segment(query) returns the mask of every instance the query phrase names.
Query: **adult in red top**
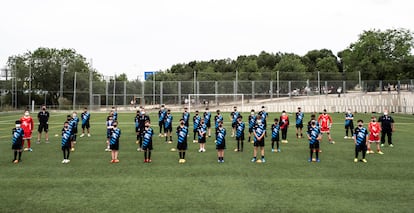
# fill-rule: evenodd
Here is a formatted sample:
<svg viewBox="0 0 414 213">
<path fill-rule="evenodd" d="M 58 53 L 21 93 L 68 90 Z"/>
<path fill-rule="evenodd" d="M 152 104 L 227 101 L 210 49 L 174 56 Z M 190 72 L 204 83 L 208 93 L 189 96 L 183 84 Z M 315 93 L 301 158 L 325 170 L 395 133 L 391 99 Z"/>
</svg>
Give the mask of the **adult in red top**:
<svg viewBox="0 0 414 213">
<path fill-rule="evenodd" d="M 32 151 L 31 144 L 32 130 L 33 132 L 34 126 L 34 122 L 28 110 L 27 109 L 24 113 L 24 116 L 20 118 L 21 123 L 21 127 L 23 130 L 24 131 L 23 144 L 22 146 L 24 146 L 24 140 L 27 140 L 27 147 L 23 149 L 26 151 Z"/>
<path fill-rule="evenodd" d="M 280 142 L 284 143 L 288 143 L 287 138 L 287 132 L 289 124 L 289 119 L 287 113 L 286 115 L 286 110 L 285 112 L 283 109 L 282 114 L 279 119 L 279 123 L 282 135 L 282 141 Z"/>
<path fill-rule="evenodd" d="M 322 114 L 318 117 L 318 122 L 320 125 L 322 135 L 324 133 L 326 133 L 328 136 L 329 143 L 333 144 L 335 143 L 332 139 L 331 135 L 330 134 L 330 130 L 333 123 L 332 118 L 329 114 L 328 115 L 326 109 L 324 109 Z"/>
</svg>

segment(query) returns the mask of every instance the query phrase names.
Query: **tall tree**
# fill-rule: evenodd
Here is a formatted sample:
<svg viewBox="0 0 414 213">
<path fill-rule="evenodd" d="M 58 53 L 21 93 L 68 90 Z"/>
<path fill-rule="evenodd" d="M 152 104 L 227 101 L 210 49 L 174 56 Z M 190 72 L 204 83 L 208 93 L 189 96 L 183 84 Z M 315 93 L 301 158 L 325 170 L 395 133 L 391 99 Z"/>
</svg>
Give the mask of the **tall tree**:
<svg viewBox="0 0 414 213">
<path fill-rule="evenodd" d="M 358 41 L 352 44 L 346 49 L 338 54 L 341 58 L 342 64 L 343 62 L 344 71 L 349 72 L 356 71 L 360 71 L 363 79 L 372 80 L 377 79 L 381 80 L 390 79 L 396 79 L 406 75 L 401 62 L 407 61 L 411 54 L 414 45 L 413 34 L 410 30 L 404 29 L 389 29 L 384 31 L 374 30 L 364 31 L 359 37 Z"/>
</svg>

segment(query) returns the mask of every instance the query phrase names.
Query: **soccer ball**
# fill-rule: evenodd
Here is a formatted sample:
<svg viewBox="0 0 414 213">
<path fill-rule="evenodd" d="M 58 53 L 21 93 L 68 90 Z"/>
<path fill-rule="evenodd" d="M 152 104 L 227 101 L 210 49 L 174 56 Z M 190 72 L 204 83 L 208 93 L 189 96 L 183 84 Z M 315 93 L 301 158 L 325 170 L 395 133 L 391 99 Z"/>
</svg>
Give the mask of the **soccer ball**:
<svg viewBox="0 0 414 213">
<path fill-rule="evenodd" d="M 170 148 L 172 149 L 169 151 L 174 152 L 177 150 L 175 148 Z"/>
<path fill-rule="evenodd" d="M 263 160 L 260 159 L 256 160 L 256 163 L 262 163 L 262 161 Z"/>
<path fill-rule="evenodd" d="M 55 133 L 55 137 L 58 137 L 60 135 L 56 134 Z"/>
</svg>

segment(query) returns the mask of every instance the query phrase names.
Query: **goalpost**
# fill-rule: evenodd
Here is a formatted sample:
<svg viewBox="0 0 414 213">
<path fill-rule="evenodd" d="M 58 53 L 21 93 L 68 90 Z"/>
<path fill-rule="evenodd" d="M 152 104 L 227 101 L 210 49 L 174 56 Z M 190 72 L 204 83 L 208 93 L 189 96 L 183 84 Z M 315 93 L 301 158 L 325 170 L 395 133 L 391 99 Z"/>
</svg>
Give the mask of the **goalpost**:
<svg viewBox="0 0 414 213">
<path fill-rule="evenodd" d="M 186 101 L 185 99 L 185 104 L 187 104 L 190 113 L 192 108 L 194 112 L 196 108 L 197 109 L 201 109 L 200 110 L 206 107 L 219 109 L 222 111 L 232 111 L 234 106 L 238 107 L 240 112 L 244 112 L 244 94 L 188 94 L 188 97 Z"/>
</svg>

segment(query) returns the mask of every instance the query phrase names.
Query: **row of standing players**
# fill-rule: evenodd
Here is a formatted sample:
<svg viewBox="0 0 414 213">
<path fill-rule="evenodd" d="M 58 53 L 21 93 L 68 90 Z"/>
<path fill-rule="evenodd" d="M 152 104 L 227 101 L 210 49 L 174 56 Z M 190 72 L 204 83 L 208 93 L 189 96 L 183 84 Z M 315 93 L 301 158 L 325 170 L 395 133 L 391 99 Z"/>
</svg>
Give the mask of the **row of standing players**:
<svg viewBox="0 0 414 213">
<path fill-rule="evenodd" d="M 33 150 L 31 146 L 32 133 L 34 129 L 34 123 L 33 119 L 30 115 L 29 110 L 25 110 L 24 115 L 20 119 L 15 122 L 15 128 L 12 129 L 12 148 L 14 155 L 12 162 L 16 164 L 22 161 L 22 151 L 27 151 L 32 152 Z M 68 115 L 67 119 L 64 123 L 61 134 L 62 138 L 61 142 L 61 146 L 63 154 L 63 158 L 62 163 L 68 163 L 71 161 L 69 159 L 70 151 L 75 151 L 76 138 L 78 130 L 78 124 L 80 120 L 75 111 L 72 115 Z M 40 144 L 41 135 L 44 130 L 45 134 L 45 139 L 46 143 L 49 143 L 49 137 L 48 133 L 49 129 L 49 123 L 48 123 L 50 115 L 46 108 L 44 104 L 41 111 L 40 111 L 37 116 L 39 124 L 38 127 L 38 132 L 37 143 Z M 86 131 L 89 138 L 90 136 L 90 114 L 85 106 L 85 108 L 81 115 L 82 125 L 82 133 L 80 137 L 84 136 Z M 26 140 L 27 142 L 27 147 L 24 147 Z"/>
<path fill-rule="evenodd" d="M 358 120 L 358 126 L 353 134 L 353 116 L 349 109 L 345 116 L 345 124 L 346 134 L 345 138 L 354 138 L 356 146 L 355 162 L 359 151 L 363 151 L 363 157 L 362 161 L 366 162 L 365 157 L 365 153 L 374 153 L 370 148 L 370 142 L 376 142 L 378 154 L 383 154 L 379 145 L 379 132 L 381 132 L 381 146 L 384 146 L 385 138 L 387 134 L 389 146 L 393 147 L 391 136 L 394 129 L 392 117 L 385 111 L 383 116 L 380 117 L 381 126 L 377 125 L 375 116 L 369 125 L 370 136 L 366 130 L 368 139 L 358 142 L 358 134 L 362 124 Z M 249 126 L 249 137 L 248 141 L 254 142 L 254 150 L 252 162 L 265 162 L 264 153 L 264 139 L 267 135 L 266 130 L 266 119 L 268 115 L 263 105 L 262 110 L 257 114 L 252 110 L 248 118 Z M 307 135 L 310 143 L 311 155 L 308 161 L 314 161 L 319 162 L 318 153 L 320 152 L 319 147 L 319 141 L 322 139 L 322 133 L 327 133 L 328 137 L 330 143 L 334 143 L 330 135 L 330 130 L 332 123 L 332 118 L 325 112 L 319 116 L 316 121 L 314 114 L 308 124 Z M 144 162 L 151 162 L 152 138 L 154 132 L 150 125 L 150 119 L 143 108 L 137 112 L 135 119 L 135 128 L 139 145 L 138 151 L 145 151 L 144 156 Z M 21 161 L 21 153 L 24 144 L 24 140 L 28 140 L 28 146 L 25 150 L 32 151 L 30 144 L 31 133 L 33 128 L 33 122 L 27 110 L 24 115 L 19 121 L 16 121 L 16 128 L 13 129 L 13 142 L 14 158 L 13 162 L 17 163 Z M 69 114 L 62 130 L 62 149 L 64 158 L 62 163 L 69 163 L 69 150 L 74 152 L 74 145 L 76 141 L 77 128 L 79 120 L 75 112 L 71 117 Z M 112 156 L 111 163 L 115 163 L 119 162 L 118 156 L 119 142 L 121 131 L 117 126 L 117 110 L 113 107 L 107 120 L 107 146 L 106 151 L 112 151 Z M 210 132 L 211 122 L 211 114 L 206 107 L 206 112 L 203 113 L 203 117 L 199 116 L 197 110 L 193 120 L 194 142 L 198 142 L 200 147 L 199 152 L 205 152 L 205 144 L 207 136 L 211 136 Z M 272 135 L 272 152 L 280 152 L 279 143 L 279 131 L 282 131 L 282 143 L 287 143 L 287 129 L 289 125 L 289 119 L 286 113 L 283 111 L 279 119 L 274 119 L 275 123 L 271 125 Z M 180 156 L 180 163 L 185 163 L 185 151 L 187 148 L 187 140 L 190 114 L 185 107 L 179 126 L 176 132 L 178 137 L 177 146 Z M 235 151 L 242 152 L 244 143 L 244 132 L 245 126 L 241 114 L 237 111 L 237 107 L 234 107 L 234 111 L 230 115 L 232 123 L 232 137 L 236 136 L 237 144 Z M 216 148 L 218 151 L 218 162 L 224 162 L 224 156 L 226 129 L 222 126 L 224 119 L 218 110 L 214 119 L 216 130 Z M 160 136 L 165 136 L 166 142 L 172 143 L 172 115 L 163 105 L 158 113 L 159 117 Z M 40 135 L 42 131 L 48 132 L 48 119 L 49 115 L 44 105 L 42 111 L 38 113 L 39 125 L 39 129 L 38 144 L 40 141 Z M 303 137 L 302 131 L 304 114 L 299 107 L 296 113 L 296 136 L 299 138 Z M 89 127 L 90 114 L 86 107 L 81 115 L 82 121 L 82 136 L 83 138 L 86 128 L 88 136 L 90 136 Z M 257 159 L 257 153 L 259 147 L 261 154 L 261 159 Z M 316 131 L 312 124 L 312 120 L 316 124 L 318 131 Z M 349 129 L 354 137 L 348 137 L 348 131 Z M 312 158 L 312 153 L 316 153 L 316 159 Z M 46 133 L 46 142 L 48 142 L 48 137 Z M 19 159 L 15 158 L 19 153 Z M 274 149 L 275 142 L 277 147 Z M 250 140 L 252 136 L 254 140 Z M 319 131 L 320 135 L 316 133 Z"/>
<path fill-rule="evenodd" d="M 374 153 L 370 147 L 370 143 L 376 143 L 378 153 L 383 154 L 380 148 L 379 141 L 380 143 L 379 134 L 382 133 L 381 140 L 383 147 L 385 140 L 387 134 L 390 147 L 393 147 L 391 136 L 394 129 L 394 121 L 387 111 L 380 118 L 381 126 L 377 123 L 374 115 L 368 126 L 369 131 L 363 127 L 363 121 L 358 119 L 358 127 L 354 129 L 353 122 L 353 115 L 349 108 L 345 116 L 345 128 L 346 134 L 345 139 L 353 139 L 355 143 L 355 157 L 354 161 L 358 163 L 358 153 L 362 151 L 363 155 L 362 162 L 367 162 L 364 155 Z M 329 133 L 333 123 L 332 118 L 324 108 L 323 113 L 316 119 L 316 115 L 312 114 L 307 126 L 306 134 L 309 141 L 310 153 L 309 162 L 320 162 L 319 153 L 321 152 L 319 144 L 322 139 L 322 135 L 326 132 L 330 145 L 335 143 Z M 253 109 L 248 118 L 248 122 L 249 136 L 248 140 L 254 144 L 254 148 L 252 162 L 266 162 L 264 155 L 264 140 L 267 135 L 266 131 L 268 114 L 262 105 L 262 110 L 256 115 Z M 137 136 L 138 151 L 144 151 L 144 162 L 151 162 L 152 138 L 154 131 L 150 126 L 150 119 L 143 109 L 138 111 L 135 120 L 135 124 Z M 193 143 L 199 143 L 199 152 L 205 152 L 206 137 L 211 137 L 211 114 L 208 107 L 201 117 L 196 110 L 193 119 Z M 280 152 L 279 140 L 280 142 L 279 132 L 283 133 L 281 143 L 288 143 L 287 136 L 287 132 L 289 124 L 289 118 L 284 110 L 279 119 L 275 118 L 271 128 L 272 152 Z M 179 163 L 185 163 L 185 151 L 187 148 L 187 142 L 190 114 L 185 107 L 180 123 L 176 130 L 177 138 L 177 148 L 179 151 Z M 159 137 L 165 137 L 165 143 L 172 143 L 172 123 L 173 117 L 170 110 L 166 109 L 163 104 L 158 113 Z M 226 130 L 223 126 L 224 118 L 218 109 L 214 119 L 216 134 L 215 142 L 217 151 L 218 160 L 219 164 L 224 162 L 224 155 Z M 244 137 L 245 124 L 242 120 L 242 116 L 237 110 L 236 105 L 230 115 L 230 119 L 232 123 L 232 137 L 236 137 L 237 145 L 236 152 L 242 152 L 245 138 Z M 296 115 L 296 138 L 303 138 L 303 132 L 302 134 L 304 114 L 299 106 Z M 257 153 L 260 148 L 261 159 L 257 159 Z M 349 129 L 352 136 L 348 137 Z M 314 152 L 316 156 L 313 158 Z M 274 146 L 276 143 L 276 150 Z"/>
</svg>

